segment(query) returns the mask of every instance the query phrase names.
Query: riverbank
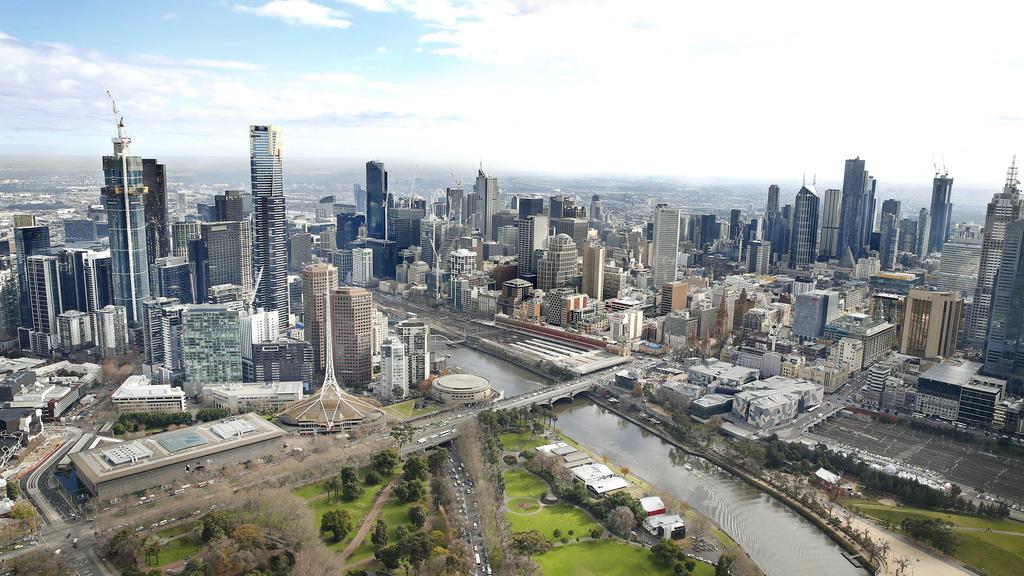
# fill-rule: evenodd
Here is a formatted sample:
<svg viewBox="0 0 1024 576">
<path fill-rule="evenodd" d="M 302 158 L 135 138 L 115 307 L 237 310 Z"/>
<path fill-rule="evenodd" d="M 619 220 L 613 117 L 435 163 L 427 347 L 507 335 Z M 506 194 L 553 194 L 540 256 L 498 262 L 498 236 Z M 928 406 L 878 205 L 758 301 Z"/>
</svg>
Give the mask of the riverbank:
<svg viewBox="0 0 1024 576">
<path fill-rule="evenodd" d="M 733 465 L 717 455 L 685 445 L 661 429 L 630 414 L 620 406 L 606 402 L 595 394 L 587 394 L 595 404 L 641 428 L 684 453 L 704 459 L 745 482 L 760 492 L 768 495 L 785 505 L 811 523 L 856 560 L 850 563 L 861 568 L 872 574 L 878 572 L 879 567 L 863 556 L 864 552 L 857 544 L 829 524 L 817 514 L 799 502 L 764 481 Z M 855 562 L 859 562 L 859 566 Z"/>
</svg>

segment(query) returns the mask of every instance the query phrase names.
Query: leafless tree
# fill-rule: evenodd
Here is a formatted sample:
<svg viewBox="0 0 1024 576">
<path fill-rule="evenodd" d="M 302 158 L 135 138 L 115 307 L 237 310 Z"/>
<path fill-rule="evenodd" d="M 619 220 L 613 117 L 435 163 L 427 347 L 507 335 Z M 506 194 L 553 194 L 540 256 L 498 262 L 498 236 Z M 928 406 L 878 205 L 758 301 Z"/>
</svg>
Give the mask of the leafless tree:
<svg viewBox="0 0 1024 576">
<path fill-rule="evenodd" d="M 636 524 L 636 520 L 632 511 L 628 506 L 618 506 L 609 513 L 608 518 L 608 523 L 609 527 L 612 531 L 620 536 L 627 537 Z"/>
<path fill-rule="evenodd" d="M 908 557 L 904 556 L 894 558 L 895 570 L 895 576 L 903 576 L 908 568 L 912 564 L 912 560 Z"/>
</svg>

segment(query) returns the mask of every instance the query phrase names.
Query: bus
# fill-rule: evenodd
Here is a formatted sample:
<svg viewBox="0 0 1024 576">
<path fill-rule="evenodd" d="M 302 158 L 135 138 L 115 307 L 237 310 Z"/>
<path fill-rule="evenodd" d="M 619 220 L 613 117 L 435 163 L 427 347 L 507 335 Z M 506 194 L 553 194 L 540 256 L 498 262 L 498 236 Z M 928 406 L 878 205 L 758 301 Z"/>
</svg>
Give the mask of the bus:
<svg viewBox="0 0 1024 576">
<path fill-rule="evenodd" d="M 820 408 L 820 404 L 808 408 L 805 412 L 808 413 L 812 413 L 819 409 Z"/>
<path fill-rule="evenodd" d="M 475 556 L 475 560 L 477 565 L 481 564 L 479 553 L 476 553 Z"/>
</svg>

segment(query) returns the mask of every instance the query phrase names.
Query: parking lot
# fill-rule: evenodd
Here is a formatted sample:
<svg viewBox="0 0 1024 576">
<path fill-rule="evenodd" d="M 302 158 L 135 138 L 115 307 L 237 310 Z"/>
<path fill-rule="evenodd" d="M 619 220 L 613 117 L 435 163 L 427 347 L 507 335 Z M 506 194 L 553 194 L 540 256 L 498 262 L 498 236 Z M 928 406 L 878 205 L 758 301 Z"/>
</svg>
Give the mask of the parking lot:
<svg viewBox="0 0 1024 576">
<path fill-rule="evenodd" d="M 934 471 L 952 482 L 960 484 L 965 488 L 981 488 L 987 493 L 1001 497 L 1018 504 L 1024 504 L 1024 461 L 987 452 L 978 447 L 921 431 L 902 426 L 859 421 L 848 418 L 837 418 L 815 427 L 810 438 L 820 437 L 830 444 L 837 443 Z"/>
</svg>

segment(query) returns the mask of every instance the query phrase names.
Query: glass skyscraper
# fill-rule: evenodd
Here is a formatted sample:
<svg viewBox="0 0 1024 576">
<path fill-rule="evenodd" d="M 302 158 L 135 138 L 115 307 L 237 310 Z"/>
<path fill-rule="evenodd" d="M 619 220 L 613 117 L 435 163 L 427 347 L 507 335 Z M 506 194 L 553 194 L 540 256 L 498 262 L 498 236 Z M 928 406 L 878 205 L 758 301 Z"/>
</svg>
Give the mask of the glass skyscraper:
<svg viewBox="0 0 1024 576">
<path fill-rule="evenodd" d="M 947 173 L 937 174 L 933 180 L 933 187 L 930 211 L 931 219 L 928 240 L 928 252 L 934 252 L 941 251 L 943 243 L 949 238 L 949 229 L 951 221 L 951 212 L 952 208 L 951 195 L 953 180 Z"/>
<path fill-rule="evenodd" d="M 388 201 L 388 174 L 382 162 L 376 161 L 366 162 L 366 183 L 367 211 L 366 218 L 367 234 L 369 238 L 387 239 L 388 235 L 387 227 L 389 202 Z"/>
<path fill-rule="evenodd" d="M 104 206 L 106 210 L 110 245 L 114 305 L 125 306 L 129 327 L 139 326 L 143 314 L 142 303 L 150 297 L 150 290 L 146 230 L 146 188 L 143 181 L 143 160 L 139 157 L 130 155 L 130 140 L 124 133 L 122 124 L 118 136 L 112 139 L 114 147 L 114 155 L 103 157 L 104 186 L 101 191 Z"/>
<path fill-rule="evenodd" d="M 813 185 L 809 187 L 804 184 L 796 196 L 794 207 L 790 260 L 789 265 L 791 269 L 801 265 L 811 265 L 817 258 L 818 227 L 820 199 Z"/>
<path fill-rule="evenodd" d="M 262 269 L 261 281 L 256 290 L 257 302 L 264 309 L 278 311 L 279 326 L 283 331 L 288 325 L 288 299 L 285 198 L 283 194 L 281 145 L 278 128 L 267 125 L 252 125 L 250 129 L 250 163 L 254 216 L 253 260 L 257 276 Z"/>
</svg>

